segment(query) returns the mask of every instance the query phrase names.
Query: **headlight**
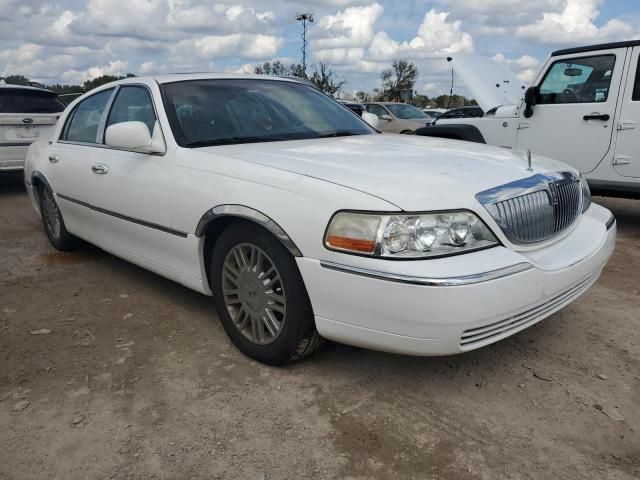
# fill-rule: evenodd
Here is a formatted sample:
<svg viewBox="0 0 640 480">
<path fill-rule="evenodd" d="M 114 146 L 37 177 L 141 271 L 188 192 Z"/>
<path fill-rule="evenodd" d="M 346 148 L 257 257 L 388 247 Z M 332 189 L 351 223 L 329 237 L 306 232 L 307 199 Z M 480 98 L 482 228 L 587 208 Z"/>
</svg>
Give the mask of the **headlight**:
<svg viewBox="0 0 640 480">
<path fill-rule="evenodd" d="M 325 246 L 331 250 L 370 256 L 397 259 L 416 259 L 452 255 L 494 246 L 499 243 L 486 225 L 473 213 L 466 211 L 454 211 L 423 214 L 375 214 L 352 212 L 340 212 L 334 215 L 330 222 L 325 235 Z"/>
<path fill-rule="evenodd" d="M 581 182 L 582 194 L 582 214 L 590 207 L 592 201 L 590 189 L 588 185 L 587 181 L 585 177 L 581 176 L 580 178 Z"/>
</svg>

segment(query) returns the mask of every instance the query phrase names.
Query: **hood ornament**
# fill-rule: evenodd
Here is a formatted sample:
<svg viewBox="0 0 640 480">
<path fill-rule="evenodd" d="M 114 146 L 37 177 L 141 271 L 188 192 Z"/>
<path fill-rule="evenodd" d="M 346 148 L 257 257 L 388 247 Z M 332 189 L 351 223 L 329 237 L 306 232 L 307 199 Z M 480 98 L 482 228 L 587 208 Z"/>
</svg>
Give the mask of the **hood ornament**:
<svg viewBox="0 0 640 480">
<path fill-rule="evenodd" d="M 532 165 L 532 160 L 531 149 L 527 150 L 527 154 L 528 166 L 527 171 L 533 172 Z"/>
</svg>

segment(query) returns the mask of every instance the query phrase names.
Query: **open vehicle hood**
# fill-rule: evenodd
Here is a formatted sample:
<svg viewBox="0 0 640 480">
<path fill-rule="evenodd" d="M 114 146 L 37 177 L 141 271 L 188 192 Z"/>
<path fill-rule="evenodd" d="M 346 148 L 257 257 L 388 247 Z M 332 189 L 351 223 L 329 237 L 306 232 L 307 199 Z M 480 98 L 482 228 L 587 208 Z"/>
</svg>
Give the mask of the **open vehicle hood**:
<svg viewBox="0 0 640 480">
<path fill-rule="evenodd" d="M 454 75 L 460 78 L 473 97 L 485 112 L 493 108 L 504 105 L 516 105 L 520 104 L 524 95 L 524 84 L 509 70 L 504 66 L 489 58 L 472 55 L 461 54 L 453 57 L 451 62 L 454 70 Z"/>
<path fill-rule="evenodd" d="M 380 198 L 406 211 L 418 211 L 477 207 L 476 193 L 538 173 L 570 168 L 560 163 L 546 159 L 535 158 L 533 163 L 534 171 L 527 171 L 527 161 L 524 153 L 481 144 L 429 137 L 387 134 L 366 135 L 334 138 L 230 145 L 198 148 L 198 151 L 234 158 L 299 174 L 351 188 Z"/>
</svg>

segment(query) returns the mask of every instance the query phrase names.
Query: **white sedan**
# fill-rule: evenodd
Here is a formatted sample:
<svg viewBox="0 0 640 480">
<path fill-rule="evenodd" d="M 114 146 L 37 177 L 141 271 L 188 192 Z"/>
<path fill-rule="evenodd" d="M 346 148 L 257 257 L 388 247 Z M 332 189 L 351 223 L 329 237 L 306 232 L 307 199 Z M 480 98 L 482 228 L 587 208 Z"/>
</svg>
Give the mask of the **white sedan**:
<svg viewBox="0 0 640 480">
<path fill-rule="evenodd" d="M 26 157 L 25 184 L 51 243 L 60 250 L 71 250 L 79 238 L 215 299 L 219 318 L 232 341 L 247 355 L 270 364 L 286 364 L 315 350 L 324 338 L 358 346 L 412 355 L 443 355 L 468 351 L 507 337 L 547 317 L 585 292 L 597 279 L 615 246 L 616 224 L 610 211 L 591 202 L 587 186 L 573 168 L 558 162 L 483 145 L 432 138 L 381 134 L 348 109 L 307 85 L 292 80 L 253 76 L 202 74 L 132 78 L 106 85 L 77 99 L 65 111 L 49 139 L 32 144 Z"/>
</svg>

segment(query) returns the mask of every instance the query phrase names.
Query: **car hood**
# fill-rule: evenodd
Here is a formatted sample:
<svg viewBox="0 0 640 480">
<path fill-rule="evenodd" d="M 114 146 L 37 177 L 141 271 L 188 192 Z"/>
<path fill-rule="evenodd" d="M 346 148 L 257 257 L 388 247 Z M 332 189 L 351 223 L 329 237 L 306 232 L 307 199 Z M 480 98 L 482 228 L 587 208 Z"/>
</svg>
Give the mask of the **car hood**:
<svg viewBox="0 0 640 480">
<path fill-rule="evenodd" d="M 406 211 L 417 211 L 458 208 L 470 208 L 477 205 L 475 198 L 476 193 L 536 174 L 570 168 L 559 162 L 537 157 L 533 159 L 533 171 L 527 170 L 526 154 L 475 143 L 428 137 L 386 134 L 366 135 L 310 140 L 258 143 L 198 148 L 198 150 L 234 158 L 307 176 L 340 185 L 378 197 Z"/>
<path fill-rule="evenodd" d="M 472 96 L 485 112 L 499 106 L 506 105 L 519 105 L 524 97 L 524 84 L 509 70 L 504 66 L 489 58 L 472 55 L 461 54 L 453 57 L 451 61 L 454 70 L 454 74 L 460 78 Z"/>
</svg>

